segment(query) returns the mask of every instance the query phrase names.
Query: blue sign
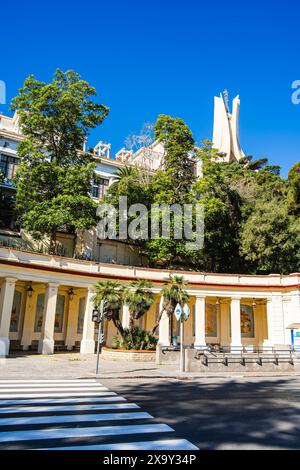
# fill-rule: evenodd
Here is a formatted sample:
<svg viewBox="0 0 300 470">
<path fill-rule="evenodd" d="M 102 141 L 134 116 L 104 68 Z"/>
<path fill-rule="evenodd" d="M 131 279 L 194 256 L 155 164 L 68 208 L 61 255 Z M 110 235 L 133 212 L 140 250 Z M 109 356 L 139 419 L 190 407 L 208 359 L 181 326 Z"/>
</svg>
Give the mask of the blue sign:
<svg viewBox="0 0 300 470">
<path fill-rule="evenodd" d="M 182 315 L 183 315 L 183 310 L 179 303 L 178 303 L 175 308 L 174 314 L 178 322 L 180 320 Z"/>
</svg>

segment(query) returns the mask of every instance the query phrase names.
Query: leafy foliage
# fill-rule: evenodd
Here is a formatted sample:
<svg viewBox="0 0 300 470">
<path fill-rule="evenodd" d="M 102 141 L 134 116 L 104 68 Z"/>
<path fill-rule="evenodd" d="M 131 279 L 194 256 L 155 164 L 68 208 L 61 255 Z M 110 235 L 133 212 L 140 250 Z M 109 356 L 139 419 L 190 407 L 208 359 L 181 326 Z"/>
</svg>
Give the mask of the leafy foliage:
<svg viewBox="0 0 300 470">
<path fill-rule="evenodd" d="M 95 104 L 92 98 L 96 93 L 94 88 L 84 81 L 73 71 L 64 72 L 57 70 L 50 84 L 36 80 L 32 75 L 27 78 L 17 97 L 13 100 L 12 109 L 18 111 L 22 132 L 25 138 L 18 146 L 18 152 L 20 163 L 15 180 L 17 189 L 16 199 L 18 211 L 23 227 L 32 233 L 37 240 L 45 235 L 50 237 L 51 252 L 56 252 L 56 231 L 63 226 L 72 231 L 87 229 L 95 224 L 97 204 L 90 198 L 92 179 L 95 165 L 91 156 L 80 151 L 88 135 L 89 130 L 102 123 L 109 109 L 101 104 Z"/>
<path fill-rule="evenodd" d="M 189 295 L 185 289 L 188 283 L 188 281 L 184 279 L 184 277 L 176 275 L 170 275 L 162 289 L 161 294 L 163 298 L 162 310 L 160 311 L 157 319 L 153 328 L 152 333 L 156 331 L 159 325 L 163 312 L 166 312 L 170 319 L 171 318 L 175 310 L 177 303 L 182 305 L 189 301 Z"/>
<path fill-rule="evenodd" d="M 100 308 L 101 301 L 105 301 L 104 318 L 109 321 L 113 321 L 121 336 L 122 340 L 122 344 L 127 346 L 128 333 L 123 328 L 120 316 L 121 307 L 125 304 L 124 303 L 128 305 L 130 313 L 130 323 L 129 330 L 135 330 L 134 321 L 139 319 L 149 310 L 155 299 L 154 293 L 152 291 L 152 283 L 145 280 L 138 280 L 126 285 L 115 281 L 106 280 L 98 282 L 95 286 L 96 292 L 93 299 L 94 305 Z"/>
<path fill-rule="evenodd" d="M 181 119 L 160 115 L 155 125 L 155 138 L 165 145 L 164 166 L 147 180 L 140 178 L 138 171 L 130 170 L 130 175 L 120 176 L 118 183 L 118 194 L 127 195 L 129 203 L 141 202 L 149 208 L 154 204 L 202 204 L 204 211 L 205 230 L 203 248 L 196 251 L 187 250 L 186 239 L 176 240 L 174 236 L 174 217 L 171 221 L 170 238 L 159 237 L 155 239 L 138 240 L 141 252 L 147 255 L 151 265 L 215 272 L 267 273 L 276 272 L 284 274 L 299 270 L 300 249 L 299 244 L 300 184 L 300 165 L 299 161 L 290 171 L 287 180 L 281 178 L 279 165 L 269 165 L 266 157 L 254 160 L 252 156 L 246 156 L 238 162 L 227 163 L 207 139 L 200 148 L 196 148 L 191 132 Z M 194 167 L 199 160 L 202 165 L 202 178 L 195 179 Z M 111 201 L 117 202 L 112 191 Z M 154 216 L 149 216 L 149 226 Z M 159 224 L 164 216 L 160 214 Z"/>
<path fill-rule="evenodd" d="M 113 339 L 113 348 L 119 349 L 134 350 L 155 350 L 157 343 L 157 338 L 150 333 L 149 331 L 142 329 L 138 327 L 132 327 L 134 328 L 124 330 L 124 334 L 122 338 L 116 337 L 116 335 Z"/>
<path fill-rule="evenodd" d="M 129 287 L 125 290 L 124 299 L 125 304 L 128 306 L 130 314 L 130 328 L 132 329 L 134 324 L 134 320 L 140 319 L 149 309 L 154 302 L 155 298 L 154 294 L 152 291 L 152 283 L 146 280 L 138 280 L 130 283 Z"/>
<path fill-rule="evenodd" d="M 104 318 L 109 321 L 113 321 L 114 324 L 123 337 L 124 332 L 120 318 L 120 311 L 123 303 L 124 291 L 124 287 L 121 283 L 114 281 L 107 280 L 98 282 L 95 286 L 96 290 L 93 300 L 95 307 L 96 305 L 99 310 L 100 308 L 101 301 L 105 301 Z"/>
</svg>

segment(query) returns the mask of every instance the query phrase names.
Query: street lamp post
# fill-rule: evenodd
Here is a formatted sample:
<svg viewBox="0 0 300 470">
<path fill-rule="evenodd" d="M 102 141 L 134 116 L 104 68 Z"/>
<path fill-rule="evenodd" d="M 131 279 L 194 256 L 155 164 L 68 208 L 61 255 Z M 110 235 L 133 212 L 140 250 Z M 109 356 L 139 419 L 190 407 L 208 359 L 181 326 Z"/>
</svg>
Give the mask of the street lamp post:
<svg viewBox="0 0 300 470">
<path fill-rule="evenodd" d="M 185 367 L 184 360 L 184 320 L 183 315 L 181 315 L 180 322 L 180 339 L 181 337 L 180 346 L 180 372 L 184 372 Z"/>
</svg>

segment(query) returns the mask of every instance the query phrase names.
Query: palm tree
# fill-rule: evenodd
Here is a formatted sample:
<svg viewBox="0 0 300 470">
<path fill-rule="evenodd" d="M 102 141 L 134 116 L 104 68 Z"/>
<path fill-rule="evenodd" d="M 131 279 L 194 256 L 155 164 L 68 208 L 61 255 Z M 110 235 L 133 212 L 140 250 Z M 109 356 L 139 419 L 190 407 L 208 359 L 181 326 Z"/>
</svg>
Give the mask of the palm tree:
<svg viewBox="0 0 300 470">
<path fill-rule="evenodd" d="M 117 172 L 114 176 L 114 180 L 110 187 L 110 192 L 114 191 L 117 189 L 118 183 L 122 180 L 133 178 L 137 178 L 138 174 L 136 168 L 132 166 L 126 166 L 119 168 Z"/>
<path fill-rule="evenodd" d="M 155 296 L 152 290 L 152 283 L 146 280 L 138 280 L 131 283 L 125 292 L 124 299 L 125 304 L 128 306 L 130 314 L 130 322 L 129 327 L 131 331 L 134 325 L 134 320 L 140 319 L 149 309 L 154 302 Z"/>
<path fill-rule="evenodd" d="M 105 301 L 104 319 L 111 320 L 120 333 L 123 339 L 124 337 L 124 332 L 120 318 L 120 310 L 122 306 L 123 302 L 124 291 L 124 287 L 121 283 L 114 281 L 107 280 L 98 282 L 95 286 L 96 292 L 93 298 L 94 305 L 100 308 L 100 304 L 102 300 Z"/>
<path fill-rule="evenodd" d="M 154 334 L 159 325 L 163 312 L 166 312 L 170 319 L 172 319 L 177 303 L 183 304 L 189 300 L 189 295 L 184 288 L 188 283 L 188 281 L 184 279 L 184 277 L 176 275 L 170 275 L 161 291 L 161 294 L 163 298 L 163 302 L 162 309 L 159 313 L 158 317 L 152 331 L 153 335 Z"/>
</svg>

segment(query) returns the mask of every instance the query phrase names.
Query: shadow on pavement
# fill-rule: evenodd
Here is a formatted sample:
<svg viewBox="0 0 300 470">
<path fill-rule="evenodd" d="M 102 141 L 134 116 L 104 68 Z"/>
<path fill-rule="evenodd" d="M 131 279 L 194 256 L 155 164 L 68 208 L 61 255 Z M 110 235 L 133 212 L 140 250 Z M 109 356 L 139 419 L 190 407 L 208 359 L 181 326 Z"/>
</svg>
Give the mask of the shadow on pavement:
<svg viewBox="0 0 300 470">
<path fill-rule="evenodd" d="M 241 381 L 234 379 L 212 383 L 163 380 L 159 381 L 141 381 L 115 382 L 102 380 L 103 384 L 108 386 L 131 401 L 138 403 L 160 421 L 169 424 L 183 437 L 187 438 L 201 449 L 227 449 L 236 448 L 261 449 L 265 448 L 282 449 L 295 449 L 300 448 L 300 382 L 298 378 L 280 379 L 271 380 L 263 379 Z"/>
</svg>

